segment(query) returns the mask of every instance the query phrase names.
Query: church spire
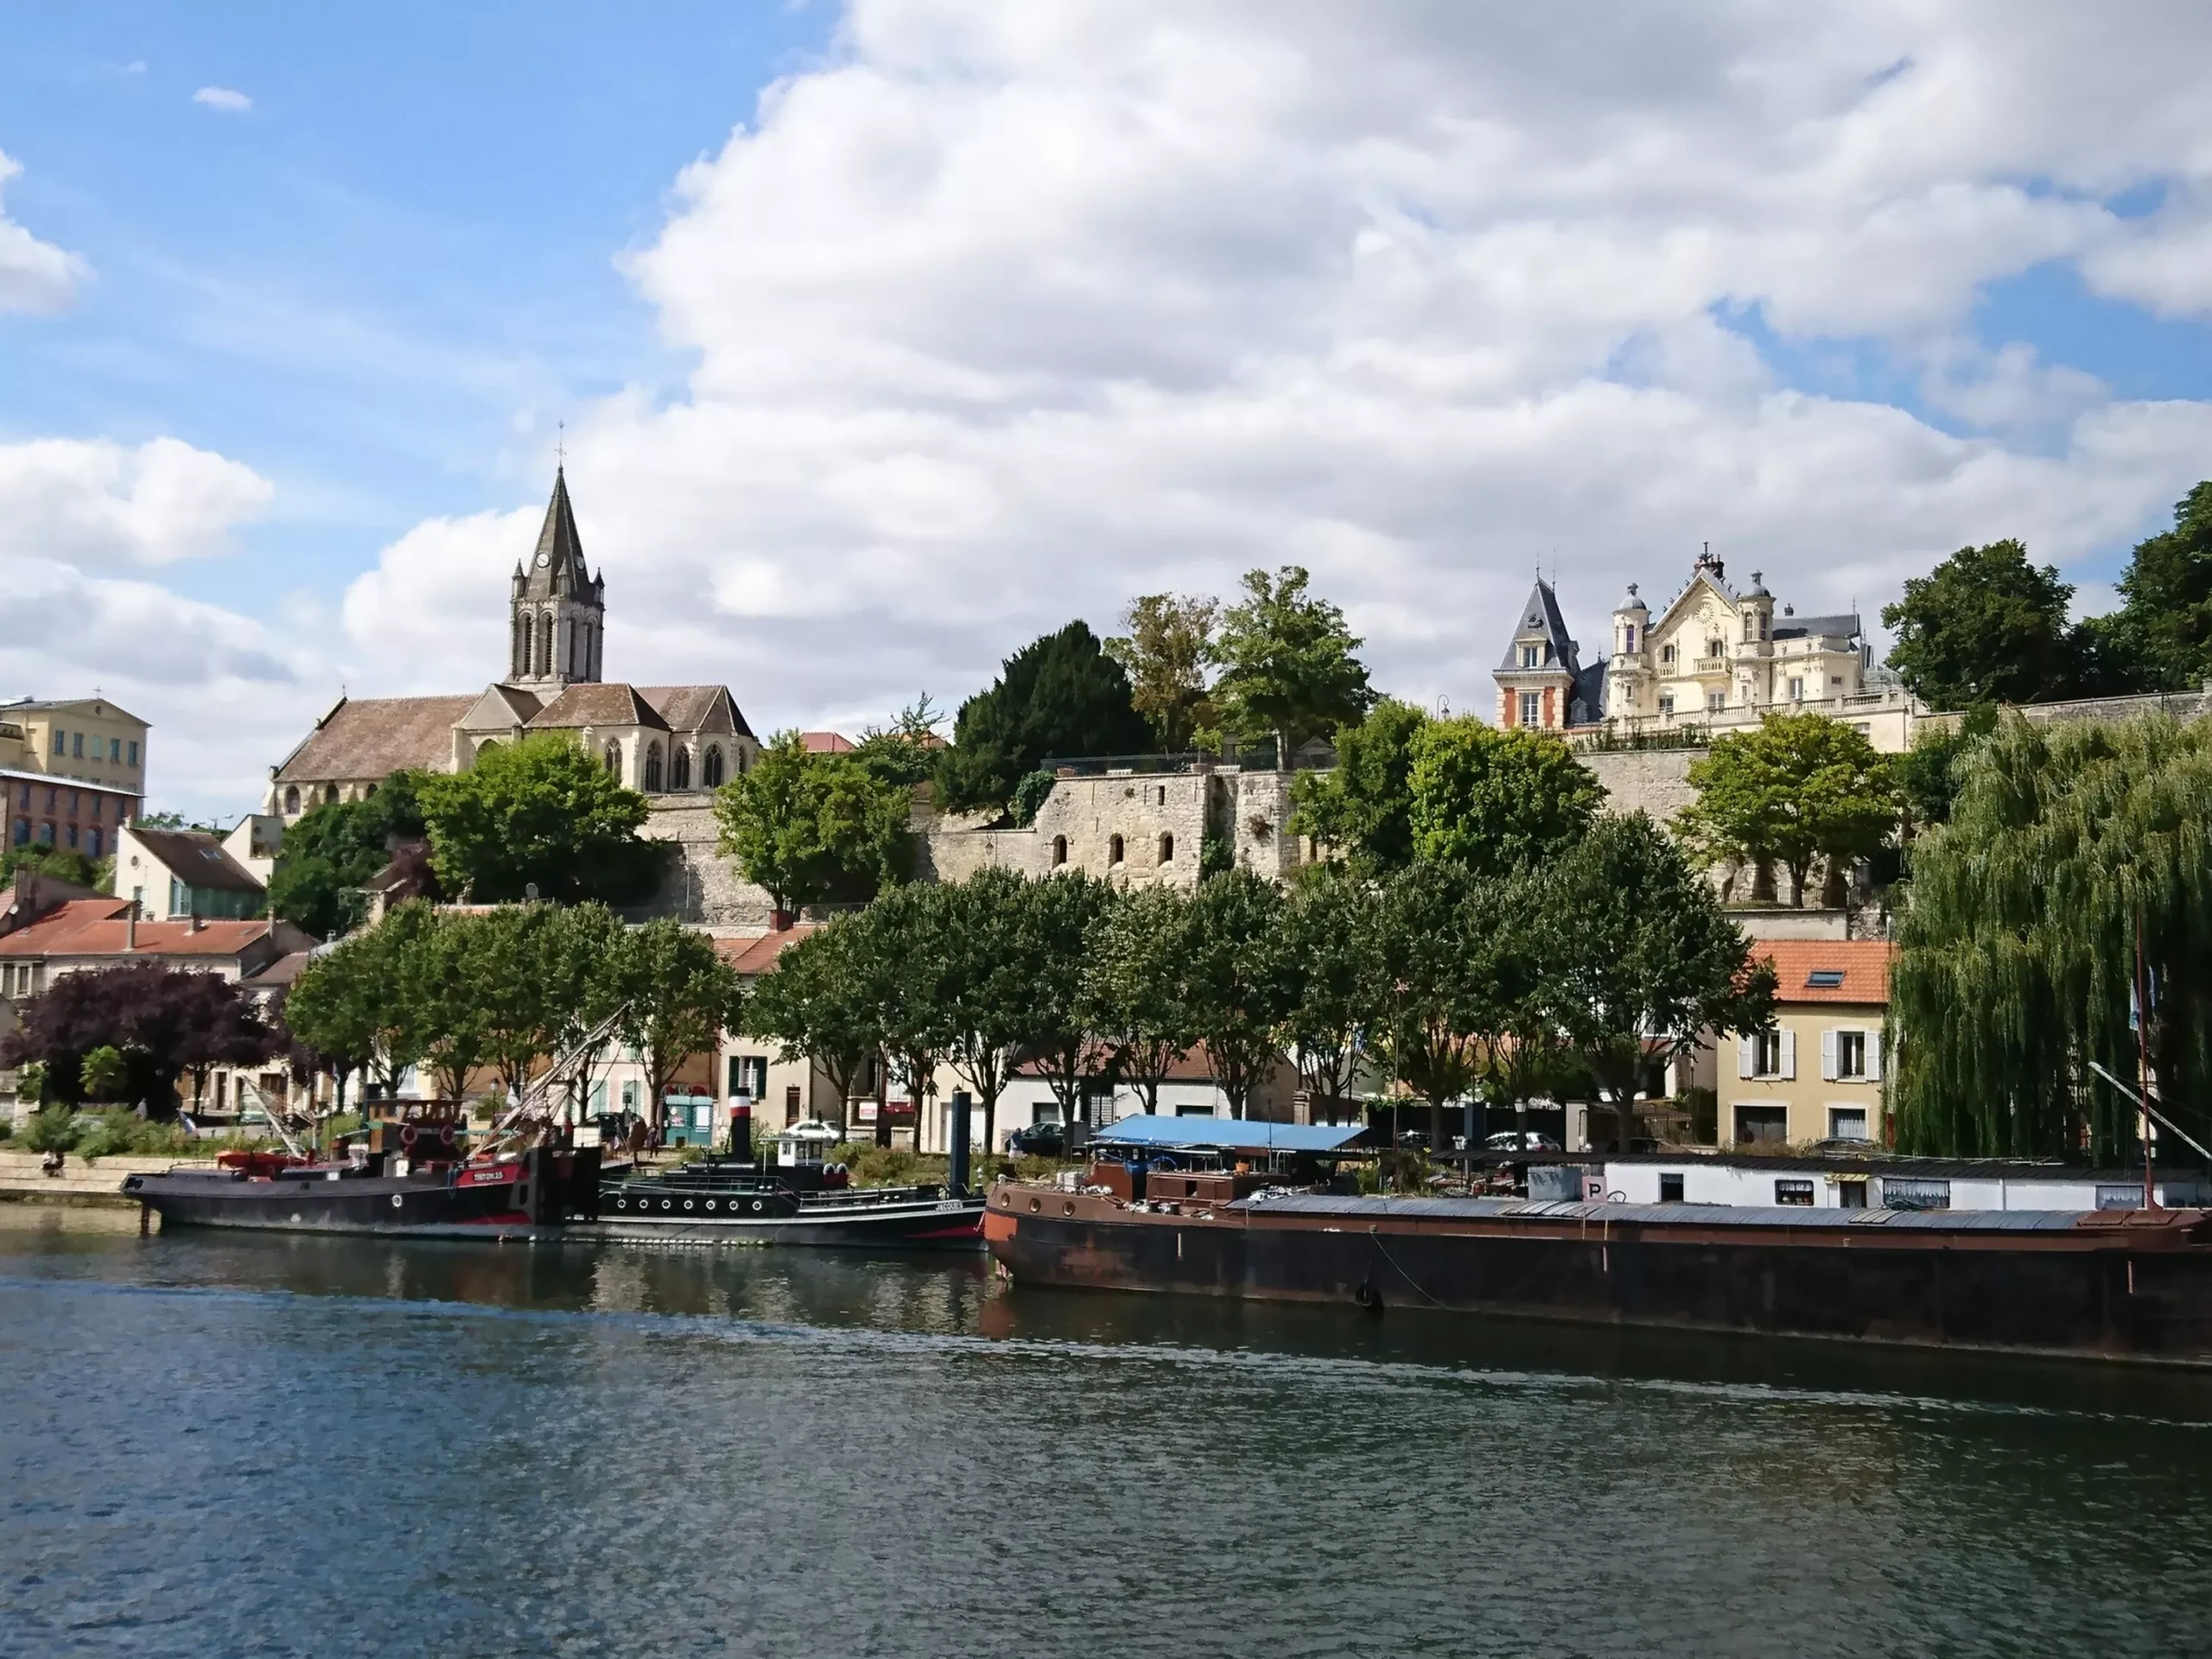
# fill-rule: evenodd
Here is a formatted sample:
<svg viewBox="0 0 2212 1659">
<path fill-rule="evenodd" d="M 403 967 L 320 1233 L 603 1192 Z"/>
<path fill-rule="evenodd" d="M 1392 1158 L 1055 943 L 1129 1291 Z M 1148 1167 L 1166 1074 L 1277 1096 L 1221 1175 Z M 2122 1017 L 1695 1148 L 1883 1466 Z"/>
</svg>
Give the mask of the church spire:
<svg viewBox="0 0 2212 1659">
<path fill-rule="evenodd" d="M 603 609 L 603 577 L 593 577 L 586 565 L 563 467 L 559 466 L 537 545 L 530 562 L 519 572 L 512 602 L 511 679 L 528 685 L 553 687 L 600 680 Z"/>
</svg>

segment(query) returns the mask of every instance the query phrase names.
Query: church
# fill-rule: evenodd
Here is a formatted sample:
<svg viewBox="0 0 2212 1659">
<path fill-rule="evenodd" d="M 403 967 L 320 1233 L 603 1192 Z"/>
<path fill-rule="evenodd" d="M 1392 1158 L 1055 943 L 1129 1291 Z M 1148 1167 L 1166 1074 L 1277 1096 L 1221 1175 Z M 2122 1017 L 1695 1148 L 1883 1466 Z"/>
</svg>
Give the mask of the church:
<svg viewBox="0 0 2212 1659">
<path fill-rule="evenodd" d="M 508 671 L 480 692 L 442 696 L 371 699 L 341 698 L 271 773 L 263 811 L 288 823 L 319 804 L 364 798 L 396 771 L 410 768 L 445 772 L 465 772 L 486 749 L 542 731 L 569 734 L 623 784 L 652 798 L 657 812 L 695 804 L 728 778 L 750 769 L 760 744 L 726 686 L 642 686 L 603 682 L 604 578 L 587 568 L 563 473 L 558 469 L 541 532 L 527 565 L 518 563 L 511 581 Z"/>
</svg>

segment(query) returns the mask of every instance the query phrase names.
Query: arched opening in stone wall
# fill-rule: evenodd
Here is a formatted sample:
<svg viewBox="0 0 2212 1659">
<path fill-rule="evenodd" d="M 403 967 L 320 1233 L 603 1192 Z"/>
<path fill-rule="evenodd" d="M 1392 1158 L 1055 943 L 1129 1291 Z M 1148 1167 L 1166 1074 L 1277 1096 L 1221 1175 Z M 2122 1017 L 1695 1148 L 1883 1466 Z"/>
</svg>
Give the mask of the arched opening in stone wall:
<svg viewBox="0 0 2212 1659">
<path fill-rule="evenodd" d="M 609 774 L 620 778 L 621 770 L 621 754 L 619 742 L 610 741 L 604 749 L 603 762 L 606 769 Z"/>
<path fill-rule="evenodd" d="M 1124 862 L 1125 852 L 1123 837 L 1118 834 L 1109 836 L 1109 861 L 1110 865 L 1119 865 Z"/>
<path fill-rule="evenodd" d="M 717 788 L 724 780 L 724 766 L 722 753 L 718 746 L 710 746 L 706 751 L 702 766 L 702 785 L 709 789 Z"/>
<path fill-rule="evenodd" d="M 681 747 L 675 747 L 671 754 L 670 786 L 671 790 L 679 791 L 689 790 L 690 784 L 690 758 L 689 751 Z"/>
<path fill-rule="evenodd" d="M 644 765 L 643 786 L 645 792 L 657 793 L 661 791 L 663 766 L 661 751 L 657 741 L 648 745 Z"/>
<path fill-rule="evenodd" d="M 1158 850 L 1158 862 L 1162 865 L 1171 863 L 1174 858 L 1175 846 L 1174 837 L 1172 833 L 1164 833 L 1159 837 Z"/>
<path fill-rule="evenodd" d="M 1068 856 L 1068 844 L 1065 836 L 1055 836 L 1052 844 L 1052 865 L 1057 868 L 1065 865 Z"/>
</svg>

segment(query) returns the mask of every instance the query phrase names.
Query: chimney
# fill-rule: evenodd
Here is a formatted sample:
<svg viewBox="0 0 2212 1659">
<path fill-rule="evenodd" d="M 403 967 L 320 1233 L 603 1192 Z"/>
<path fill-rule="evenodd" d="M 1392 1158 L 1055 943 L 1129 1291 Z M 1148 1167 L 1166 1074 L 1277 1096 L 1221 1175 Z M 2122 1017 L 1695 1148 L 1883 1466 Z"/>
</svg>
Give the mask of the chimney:
<svg viewBox="0 0 2212 1659">
<path fill-rule="evenodd" d="M 204 918 L 195 912 L 189 918 L 188 931 L 196 934 L 204 929 Z"/>
<path fill-rule="evenodd" d="M 126 952 L 136 951 L 136 931 L 138 906 L 135 899 L 126 907 L 124 946 Z"/>
</svg>

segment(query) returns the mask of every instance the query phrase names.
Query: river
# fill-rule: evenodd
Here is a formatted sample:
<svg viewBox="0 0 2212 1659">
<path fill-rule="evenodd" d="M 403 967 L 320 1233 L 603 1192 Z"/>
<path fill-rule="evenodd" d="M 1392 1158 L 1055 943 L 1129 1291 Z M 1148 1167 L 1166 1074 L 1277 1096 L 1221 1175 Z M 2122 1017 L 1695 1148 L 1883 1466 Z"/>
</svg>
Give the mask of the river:
<svg viewBox="0 0 2212 1659">
<path fill-rule="evenodd" d="M 2126 1368 L 1511 1325 L 1395 1311 L 1382 1316 L 1008 1288 L 976 1261 L 860 1259 L 832 1253 L 501 1247 L 185 1233 L 143 1239 L 101 1217 L 0 1209 L 0 1655 L 193 1655 L 1059 1656 L 2201 1654 L 2212 1599 L 2212 1376 Z"/>
</svg>

